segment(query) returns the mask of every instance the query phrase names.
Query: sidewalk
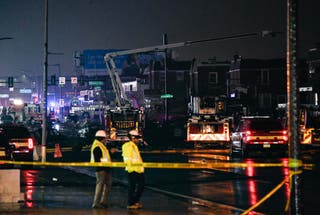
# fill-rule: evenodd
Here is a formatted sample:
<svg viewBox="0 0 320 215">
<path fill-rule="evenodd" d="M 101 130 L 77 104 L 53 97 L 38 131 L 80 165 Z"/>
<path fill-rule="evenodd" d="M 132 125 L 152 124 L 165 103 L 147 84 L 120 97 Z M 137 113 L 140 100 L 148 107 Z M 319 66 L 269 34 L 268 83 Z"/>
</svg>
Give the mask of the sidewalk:
<svg viewBox="0 0 320 215">
<path fill-rule="evenodd" d="M 55 215 L 59 214 L 74 215 L 87 215 L 92 214 L 96 215 L 103 214 L 112 214 L 116 215 L 125 214 L 163 214 L 167 215 L 182 214 L 210 214 L 208 208 L 202 208 L 195 213 L 190 213 L 189 208 L 190 208 L 189 203 L 175 199 L 147 190 L 145 190 L 142 201 L 144 208 L 137 210 L 128 210 L 126 207 L 126 187 L 119 185 L 117 185 L 112 188 L 110 195 L 110 207 L 106 209 L 93 209 L 91 208 L 93 192 L 91 191 L 93 187 L 89 190 L 85 191 L 81 188 L 74 190 L 74 188 L 58 187 L 51 187 L 37 188 L 42 190 L 34 199 L 33 202 L 19 203 L 12 203 L 0 204 L 0 208 L 1 214 L 29 214 L 27 215 L 36 214 L 50 214 Z M 33 207 L 27 209 L 27 207 L 33 205 Z"/>
<path fill-rule="evenodd" d="M 92 178 L 92 183 L 79 186 L 79 184 L 67 182 L 58 185 L 53 183 L 46 182 L 47 184 L 43 186 L 29 186 L 25 185 L 21 186 L 21 190 L 25 195 L 25 201 L 20 203 L 0 203 L 0 213 L 13 215 L 16 214 L 26 214 L 30 215 L 37 214 L 88 215 L 92 214 L 96 215 L 103 214 L 112 214 L 116 215 L 125 214 L 153 215 L 155 214 L 162 215 L 192 214 L 196 215 L 213 214 L 234 214 L 230 209 L 217 207 L 217 208 L 201 206 L 199 203 L 181 198 L 177 198 L 154 191 L 149 189 L 145 189 L 141 201 L 144 208 L 136 210 L 129 210 L 126 208 L 127 198 L 127 187 L 121 183 L 114 181 L 114 183 L 110 193 L 110 207 L 106 209 L 92 209 L 91 206 L 94 193 L 94 178 L 80 174 L 70 170 L 62 169 L 60 172 L 63 177 L 89 177 L 89 182 Z"/>
</svg>

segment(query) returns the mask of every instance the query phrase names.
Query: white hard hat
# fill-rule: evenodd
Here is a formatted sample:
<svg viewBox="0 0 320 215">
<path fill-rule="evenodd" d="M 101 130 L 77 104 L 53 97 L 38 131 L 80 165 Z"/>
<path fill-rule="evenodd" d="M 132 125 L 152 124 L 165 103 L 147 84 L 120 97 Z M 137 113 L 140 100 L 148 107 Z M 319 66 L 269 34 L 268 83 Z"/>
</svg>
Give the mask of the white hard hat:
<svg viewBox="0 0 320 215">
<path fill-rule="evenodd" d="M 95 137 L 107 137 L 106 132 L 103 130 L 98 130 L 95 135 Z"/>
<path fill-rule="evenodd" d="M 134 136 L 140 136 L 140 134 L 135 130 L 131 130 L 129 133 L 129 135 Z"/>
</svg>

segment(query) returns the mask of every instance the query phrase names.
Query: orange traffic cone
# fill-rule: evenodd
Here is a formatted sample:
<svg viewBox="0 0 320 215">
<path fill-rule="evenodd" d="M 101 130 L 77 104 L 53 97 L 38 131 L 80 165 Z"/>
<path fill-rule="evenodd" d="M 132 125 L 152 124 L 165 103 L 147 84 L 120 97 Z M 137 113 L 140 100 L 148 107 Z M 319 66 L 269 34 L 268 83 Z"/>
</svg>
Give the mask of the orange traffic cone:
<svg viewBox="0 0 320 215">
<path fill-rule="evenodd" d="M 61 158 L 62 156 L 61 149 L 60 151 L 60 146 L 57 142 L 57 144 L 55 144 L 55 147 L 54 158 Z"/>
</svg>

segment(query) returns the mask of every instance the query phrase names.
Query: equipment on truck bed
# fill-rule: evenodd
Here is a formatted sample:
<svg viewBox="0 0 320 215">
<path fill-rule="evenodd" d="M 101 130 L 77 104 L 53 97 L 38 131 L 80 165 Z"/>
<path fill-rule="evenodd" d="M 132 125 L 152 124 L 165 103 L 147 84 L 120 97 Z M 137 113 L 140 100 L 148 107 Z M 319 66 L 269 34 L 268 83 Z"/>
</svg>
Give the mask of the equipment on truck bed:
<svg viewBox="0 0 320 215">
<path fill-rule="evenodd" d="M 187 142 L 193 143 L 196 148 L 209 147 L 215 146 L 228 147 L 230 140 L 230 124 L 232 121 L 232 117 L 226 117 L 219 113 L 225 108 L 225 101 L 214 97 L 207 97 L 192 97 L 192 106 L 190 116 L 187 123 Z"/>
<path fill-rule="evenodd" d="M 314 145 L 320 145 L 320 110 L 318 106 L 312 105 L 301 105 L 300 112 L 300 142 L 301 144 L 306 146 L 307 145 L 311 146 Z"/>
</svg>

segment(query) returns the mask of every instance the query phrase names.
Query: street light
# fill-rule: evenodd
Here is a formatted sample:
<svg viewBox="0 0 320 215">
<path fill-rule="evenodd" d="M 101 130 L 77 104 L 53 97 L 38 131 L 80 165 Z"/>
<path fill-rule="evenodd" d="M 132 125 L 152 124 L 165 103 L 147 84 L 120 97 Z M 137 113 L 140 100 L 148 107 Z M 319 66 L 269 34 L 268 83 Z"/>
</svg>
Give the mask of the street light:
<svg viewBox="0 0 320 215">
<path fill-rule="evenodd" d="M 0 40 L 7 40 L 14 39 L 12 37 L 0 37 Z"/>
<path fill-rule="evenodd" d="M 64 55 L 64 53 L 56 52 L 48 52 L 48 55 Z"/>
</svg>

